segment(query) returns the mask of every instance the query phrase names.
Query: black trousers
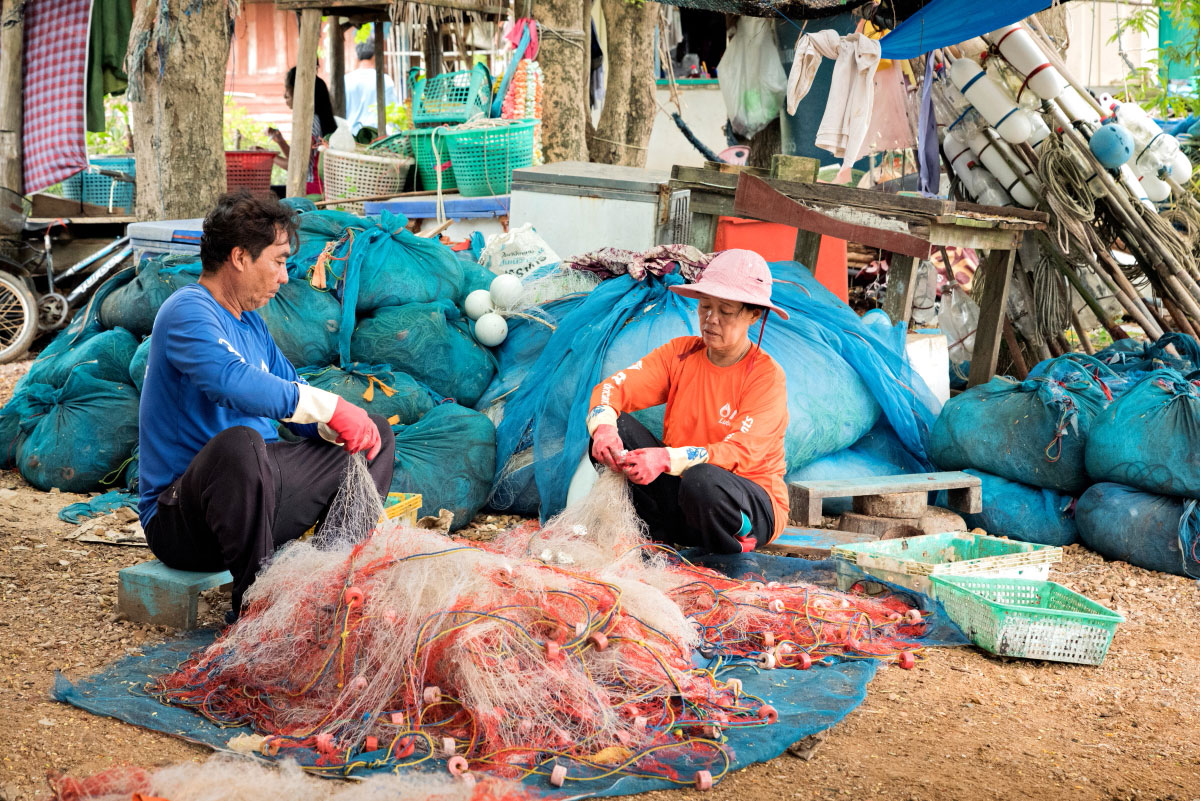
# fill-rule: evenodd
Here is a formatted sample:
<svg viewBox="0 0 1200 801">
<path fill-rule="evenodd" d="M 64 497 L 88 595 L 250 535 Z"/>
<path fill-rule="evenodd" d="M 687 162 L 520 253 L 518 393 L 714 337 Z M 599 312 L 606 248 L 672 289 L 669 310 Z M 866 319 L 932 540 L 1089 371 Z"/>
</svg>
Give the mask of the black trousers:
<svg viewBox="0 0 1200 801">
<path fill-rule="evenodd" d="M 342 482 L 349 455 L 343 448 L 319 439 L 266 443 L 258 432 L 243 425 L 227 429 L 212 438 L 193 459 L 184 474 L 158 496 L 158 509 L 146 528 L 147 541 L 154 555 L 169 567 L 181 570 L 213 572 L 228 569 L 233 577 L 233 612 L 240 612 L 242 598 L 262 566 L 278 547 L 303 535 L 312 525 L 322 522 Z M 370 415 L 380 432 L 382 448 L 367 465 L 382 499 L 389 490 L 394 466 L 394 435 L 385 417 Z"/>
<path fill-rule="evenodd" d="M 635 511 L 646 524 L 652 539 L 687 547 L 694 546 L 712 553 L 740 553 L 743 547 L 737 536 L 753 536 L 759 547 L 769 541 L 774 529 L 774 513 L 769 495 L 762 487 L 721 467 L 702 463 L 687 469 L 679 476 L 663 474 L 648 485 L 629 484 Z M 665 447 L 663 443 L 631 415 L 623 413 L 618 419 L 617 428 L 626 450 Z M 743 530 L 748 522 L 750 531 Z"/>
</svg>

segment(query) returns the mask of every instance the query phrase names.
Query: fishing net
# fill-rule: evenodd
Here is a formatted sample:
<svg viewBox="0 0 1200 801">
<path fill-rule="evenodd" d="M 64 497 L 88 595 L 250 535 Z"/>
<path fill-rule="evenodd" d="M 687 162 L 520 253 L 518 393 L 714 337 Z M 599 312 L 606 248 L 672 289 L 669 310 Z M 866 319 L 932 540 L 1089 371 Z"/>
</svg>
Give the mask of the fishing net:
<svg viewBox="0 0 1200 801">
<path fill-rule="evenodd" d="M 1028 485 L 1079 495 L 1092 483 L 1084 466 L 1085 449 L 1093 422 L 1113 397 L 1112 386 L 1121 384 L 1121 379 L 1104 365 L 1090 357 L 1075 355 L 1075 358 L 1060 357 L 1040 363 L 1023 382 L 1002 375 L 966 391 L 947 402 L 934 427 L 931 440 L 932 459 L 944 470 L 973 468 Z"/>
<path fill-rule="evenodd" d="M 334 367 L 301 369 L 300 373 L 311 385 L 332 392 L 361 407 L 369 413 L 381 415 L 393 424 L 413 424 L 443 399 L 427 387 L 405 373 L 392 370 L 388 366 L 352 363 L 344 369 Z"/>
<path fill-rule="evenodd" d="M 74 344 L 52 355 L 39 358 L 28 370 L 28 384 L 38 383 L 60 388 L 74 370 L 83 370 L 102 380 L 130 383 L 129 364 L 138 346 L 138 339 L 124 329 L 116 328 L 81 339 Z"/>
<path fill-rule="evenodd" d="M 127 384 L 102 380 L 82 371 L 76 371 L 69 376 L 61 389 L 42 384 L 30 384 L 27 389 L 27 411 L 20 424 L 23 434 L 16 456 L 17 465 L 23 477 L 31 484 L 45 491 L 55 487 L 68 492 L 88 492 L 120 480 L 122 469 L 138 440 L 138 392 Z"/>
<path fill-rule="evenodd" d="M 128 364 L 128 378 L 140 394 L 144 383 L 149 356 L 151 337 L 146 337 L 138 346 Z"/>
<path fill-rule="evenodd" d="M 391 491 L 421 493 L 423 502 L 418 514 L 436 516 L 441 508 L 454 514 L 453 530 L 466 526 L 487 501 L 495 471 L 495 428 L 487 416 L 452 403 L 444 403 L 434 407 L 413 425 L 395 427 L 395 462 Z"/>
<path fill-rule="evenodd" d="M 99 319 L 104 328 L 122 327 L 138 336 L 150 335 L 156 314 L 161 306 L 172 293 L 181 287 L 197 281 L 202 270 L 198 256 L 186 255 L 162 255 L 143 260 L 137 267 L 135 277 L 109 294 L 99 306 Z"/>
<path fill-rule="evenodd" d="M 538 528 L 532 524 L 512 530 L 489 546 L 476 546 L 387 521 L 367 532 L 344 526 L 333 540 L 289 543 L 249 589 L 242 618 L 209 646 L 147 688 L 162 701 L 193 710 L 222 725 L 249 725 L 262 737 L 257 750 L 326 774 L 351 775 L 370 769 L 400 770 L 435 760 L 453 774 L 473 772 L 563 785 L 625 775 L 663 778 L 681 783 L 722 777 L 731 759 L 723 733 L 735 729 L 772 726 L 777 710 L 717 673 L 728 662 L 801 669 L 846 659 L 883 659 L 913 666 L 926 620 L 898 596 L 869 598 L 801 584 L 732 579 L 644 539 L 622 478 L 611 474 L 602 477 L 588 500 Z"/>
<path fill-rule="evenodd" d="M 1192 336 L 1184 333 L 1167 333 L 1151 344 L 1130 338 L 1119 340 L 1096 354 L 1096 358 L 1118 373 L 1145 373 L 1160 369 L 1173 369 L 1184 374 L 1200 369 L 1200 346 Z M 1177 353 L 1173 354 L 1166 349 L 1172 345 Z"/>
<path fill-rule="evenodd" d="M 273 339 L 287 359 L 294 365 L 328 365 L 337 361 L 341 306 L 337 299 L 327 291 L 315 288 L 304 278 L 294 278 L 279 288 L 276 295 L 263 307 L 257 310 L 262 317 Z"/>
<path fill-rule="evenodd" d="M 411 375 L 437 392 L 465 406 L 473 406 L 487 388 L 495 372 L 495 359 L 487 349 L 475 341 L 459 309 L 449 299 L 429 303 L 416 303 L 379 309 L 371 316 L 361 321 L 353 334 L 350 351 L 352 360 L 370 364 L 385 364 Z"/>
<path fill-rule="evenodd" d="M 788 405 L 789 421 L 784 443 L 789 470 L 849 447 L 869 431 L 882 413 L 918 464 L 926 464 L 925 441 L 938 404 L 922 381 L 891 346 L 892 334 L 864 324 L 851 309 L 818 284 L 808 271 L 792 262 L 771 264 L 774 277 L 773 300 L 792 314 L 787 323 L 772 317 L 764 330 L 763 349 L 781 364 L 789 379 Z M 667 290 L 683 279 L 675 272 L 661 277 L 648 273 L 641 282 L 627 275 L 605 280 L 562 316 L 532 366 L 525 367 L 517 388 L 508 392 L 497 432 L 498 462 L 504 472 L 514 472 L 509 460 L 521 451 L 533 448 L 533 468 L 543 518 L 564 508 L 568 484 L 587 447 L 585 419 L 591 390 L 601 378 L 631 364 L 674 337 L 695 334 L 695 303 Z M 635 414 L 651 431 L 661 431 L 662 407 Z"/>
<path fill-rule="evenodd" d="M 53 776 L 49 778 L 51 793 L 47 801 L 129 801 L 136 793 L 150 801 L 150 797 L 180 801 L 261 801 L 266 798 L 293 801 L 528 801 L 536 796 L 517 783 L 491 778 L 475 782 L 471 776 L 455 779 L 446 775 L 412 774 L 402 776 L 374 775 L 360 782 L 343 784 L 325 781 L 306 774 L 295 762 L 285 761 L 278 768 L 245 758 L 227 755 L 216 755 L 201 763 L 184 762 L 150 772 L 137 767 L 115 767 L 87 777 Z"/>
<path fill-rule="evenodd" d="M 1085 545 L 1108 559 L 1122 560 L 1146 569 L 1200 579 L 1200 549 L 1197 545 L 1197 533 L 1200 529 L 1195 500 L 1157 494 L 1114 483 L 1102 482 L 1092 486 L 1080 497 L 1076 511 L 1079 534 Z"/>
<path fill-rule="evenodd" d="M 1063 546 L 1077 542 L 1079 535 L 1076 520 L 1076 497 L 1053 490 L 1030 486 L 977 470 L 968 469 L 963 472 L 979 477 L 982 483 L 982 512 L 963 516 L 970 528 L 981 528 L 993 535 L 1042 545 Z"/>
<path fill-rule="evenodd" d="M 1196 459 L 1196 433 L 1200 428 L 1200 385 L 1185 378 L 1176 371 L 1165 369 L 1149 373 L 1095 418 L 1087 443 L 1086 460 L 1088 473 L 1097 481 L 1110 481 L 1162 494 L 1200 498 L 1200 466 Z"/>
</svg>

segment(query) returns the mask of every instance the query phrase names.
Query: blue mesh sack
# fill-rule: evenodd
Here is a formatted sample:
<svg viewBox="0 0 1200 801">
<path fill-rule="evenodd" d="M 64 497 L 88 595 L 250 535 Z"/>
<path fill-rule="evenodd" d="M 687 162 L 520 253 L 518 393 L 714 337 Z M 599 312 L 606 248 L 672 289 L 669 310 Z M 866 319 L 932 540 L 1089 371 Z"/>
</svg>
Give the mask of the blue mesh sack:
<svg viewBox="0 0 1200 801">
<path fill-rule="evenodd" d="M 136 349 L 128 365 L 128 373 L 129 379 L 137 390 L 141 392 L 144 383 L 150 350 L 150 337 L 146 337 Z"/>
<path fill-rule="evenodd" d="M 1145 373 L 1160 369 L 1172 369 L 1185 374 L 1200 368 L 1200 346 L 1192 336 L 1184 333 L 1167 333 L 1151 344 L 1129 338 L 1121 340 L 1096 353 L 1096 358 L 1117 373 Z M 1167 352 L 1167 346 L 1173 346 L 1178 355 Z"/>
<path fill-rule="evenodd" d="M 10 400 L 0 411 L 0 469 L 9 469 L 16 466 L 17 454 L 26 435 L 20 423 L 31 414 L 28 385 L 23 387 L 18 386 Z"/>
<path fill-rule="evenodd" d="M 991 535 L 1044 545 L 1063 546 L 1076 542 L 1079 535 L 1075 518 L 1076 499 L 1072 496 L 1015 482 L 977 470 L 970 469 L 963 471 L 982 479 L 982 513 L 963 515 L 968 526 L 982 528 Z"/>
<path fill-rule="evenodd" d="M 497 363 L 496 375 L 476 404 L 476 409 L 483 410 L 495 403 L 506 399 L 522 382 L 553 334 L 558 320 L 582 302 L 582 297 L 576 297 L 547 304 L 540 308 L 540 315 L 546 319 L 532 317 L 512 317 L 508 319 L 508 334 L 504 342 L 492 350 Z"/>
<path fill-rule="evenodd" d="M 789 322 L 769 319 L 763 341 L 764 349 L 779 362 L 793 383 L 788 395 L 789 424 L 785 438 L 788 467 L 793 469 L 850 446 L 870 430 L 883 412 L 903 443 L 924 464 L 925 440 L 937 404 L 928 389 L 891 345 L 892 332 L 882 333 L 863 324 L 855 313 L 794 262 L 770 265 L 776 280 L 772 300 L 793 315 Z M 568 484 L 588 445 L 585 420 L 591 389 L 604 376 L 634 362 L 673 337 L 695 333 L 695 303 L 669 292 L 668 287 L 683 280 L 674 272 L 662 278 L 650 275 L 641 283 L 626 275 L 606 280 L 560 320 L 556 330 L 518 388 L 508 396 L 497 432 L 498 464 L 506 468 L 514 454 L 531 447 L 542 516 L 552 515 L 564 506 Z M 661 429 L 661 407 L 637 415 L 652 429 Z"/>
<path fill-rule="evenodd" d="M 303 277 L 317 264 L 319 258 L 330 242 L 335 242 L 342 238 L 348 228 L 364 229 L 370 221 L 351 213 L 338 210 L 317 210 L 300 213 L 297 217 L 297 244 L 296 249 L 288 260 L 288 271 L 290 276 Z"/>
<path fill-rule="evenodd" d="M 449 299 L 430 303 L 418 303 L 380 309 L 359 323 L 353 334 L 350 351 L 352 361 L 386 365 L 409 374 L 442 395 L 466 406 L 473 406 L 486 389 L 495 372 L 495 359 L 489 351 L 474 340 L 458 308 Z"/>
<path fill-rule="evenodd" d="M 373 414 L 381 415 L 396 424 L 408 425 L 416 422 L 442 400 L 428 388 L 403 372 L 394 371 L 383 365 L 370 365 L 353 363 L 344 370 L 336 367 L 302 370 L 301 374 L 311 385 L 334 393 Z"/>
<path fill-rule="evenodd" d="M 358 284 L 353 306 L 360 315 L 383 307 L 432 302 L 441 299 L 455 300 L 460 296 L 463 284 L 463 262 L 445 245 L 435 238 L 418 237 L 406 228 L 408 220 L 405 216 L 384 211 L 378 221 L 340 242 L 333 252 L 333 259 L 344 259 L 347 278 L 357 272 Z M 352 300 L 347 290 L 346 301 Z"/>
<path fill-rule="evenodd" d="M 338 340 L 341 312 L 340 303 L 330 292 L 314 288 L 307 280 L 301 278 L 292 280 L 279 288 L 278 292 L 265 306 L 258 310 L 274 340 L 287 359 L 295 366 L 315 365 L 322 366 L 334 363 L 338 358 Z"/>
<path fill-rule="evenodd" d="M 1024 382 L 1001 376 L 966 391 L 947 402 L 932 431 L 931 450 L 933 461 L 944 470 L 972 468 L 1025 484 L 1078 495 L 1091 483 L 1084 466 L 1085 448 L 1094 419 L 1112 398 L 1108 383 L 1118 379 L 1108 368 L 1090 357 L 1074 358 L 1059 357 L 1039 364 Z"/>
<path fill-rule="evenodd" d="M 455 299 L 458 305 L 461 307 L 467 295 L 476 290 L 483 289 L 489 289 L 492 282 L 496 276 L 491 270 L 471 260 L 467 260 L 463 255 L 471 251 L 463 251 L 458 254 L 462 263 L 463 279 L 459 294 Z"/>
<path fill-rule="evenodd" d="M 27 384 L 46 384 L 56 388 L 62 386 L 73 371 L 83 370 L 98 378 L 108 381 L 130 382 L 129 371 L 130 362 L 138 347 L 138 339 L 122 328 L 116 328 L 88 337 L 81 337 L 76 343 L 49 356 L 43 355 L 30 367 Z"/>
<path fill-rule="evenodd" d="M 1200 522 L 1197 518 L 1197 501 L 1147 492 L 1115 483 L 1102 482 L 1092 486 L 1079 499 L 1076 516 L 1080 537 L 1085 545 L 1108 559 L 1121 560 L 1146 569 L 1200 579 L 1200 549 L 1197 544 L 1197 532 L 1200 528 Z"/>
<path fill-rule="evenodd" d="M 423 495 L 419 516 L 436 515 L 442 507 L 454 513 L 453 529 L 464 527 L 485 503 L 489 494 L 495 469 L 495 428 L 485 415 L 452 403 L 443 403 L 435 407 L 415 424 L 395 427 L 395 465 L 391 490 L 397 492 L 414 492 Z"/>
<path fill-rule="evenodd" d="M 140 483 L 139 482 L 139 451 L 136 445 L 126 467 L 123 476 L 125 486 L 129 491 L 136 496 L 139 494 Z"/>
<path fill-rule="evenodd" d="M 28 386 L 28 415 L 20 422 L 24 436 L 17 453 L 17 465 L 23 477 L 31 484 L 43 490 L 54 488 L 69 492 L 89 492 L 120 480 L 120 472 L 138 440 L 138 392 L 128 384 L 102 380 L 81 371 L 73 372 L 60 390 L 41 383 Z"/>
<path fill-rule="evenodd" d="M 169 296 L 180 287 L 197 282 L 202 268 L 197 256 L 185 255 L 165 255 L 146 259 L 137 266 L 135 278 L 107 296 L 99 307 L 99 319 L 104 328 L 122 327 L 136 335 L 143 336 L 150 334 L 157 311 Z"/>
<path fill-rule="evenodd" d="M 1163 494 L 1200 498 L 1200 461 L 1197 457 L 1197 433 L 1200 429 L 1200 386 L 1172 370 L 1159 370 L 1148 374 L 1097 417 L 1092 426 L 1087 445 L 1086 460 L 1087 471 L 1094 480 L 1115 482 Z"/>
</svg>

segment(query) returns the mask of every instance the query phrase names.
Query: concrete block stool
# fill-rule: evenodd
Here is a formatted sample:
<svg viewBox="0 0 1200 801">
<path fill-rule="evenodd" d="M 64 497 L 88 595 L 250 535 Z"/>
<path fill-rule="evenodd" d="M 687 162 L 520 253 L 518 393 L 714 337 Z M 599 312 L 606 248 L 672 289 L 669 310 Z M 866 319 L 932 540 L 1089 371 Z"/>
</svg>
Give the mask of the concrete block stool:
<svg viewBox="0 0 1200 801">
<path fill-rule="evenodd" d="M 232 583 L 232 575 L 227 571 L 209 573 L 173 570 L 156 559 L 119 570 L 118 611 L 130 621 L 170 626 L 182 630 L 196 629 L 198 598 L 202 591 Z"/>
</svg>

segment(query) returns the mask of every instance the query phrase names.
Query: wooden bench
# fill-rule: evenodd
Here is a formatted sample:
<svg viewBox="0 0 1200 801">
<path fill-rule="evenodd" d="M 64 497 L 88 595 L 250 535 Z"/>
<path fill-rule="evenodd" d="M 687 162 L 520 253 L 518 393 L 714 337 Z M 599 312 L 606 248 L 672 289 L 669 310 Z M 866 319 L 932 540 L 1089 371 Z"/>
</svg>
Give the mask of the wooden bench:
<svg viewBox="0 0 1200 801">
<path fill-rule="evenodd" d="M 822 502 L 824 498 L 898 495 L 911 493 L 946 490 L 948 507 L 965 515 L 982 511 L 981 479 L 963 472 L 944 472 L 844 479 L 810 480 L 793 482 L 788 485 L 791 523 L 807 527 L 819 526 L 822 521 Z"/>
<path fill-rule="evenodd" d="M 118 610 L 126 619 L 135 622 L 170 626 L 184 631 L 196 628 L 199 595 L 202 591 L 231 584 L 233 580 L 229 571 L 207 573 L 173 570 L 156 559 L 119 570 Z"/>
</svg>

